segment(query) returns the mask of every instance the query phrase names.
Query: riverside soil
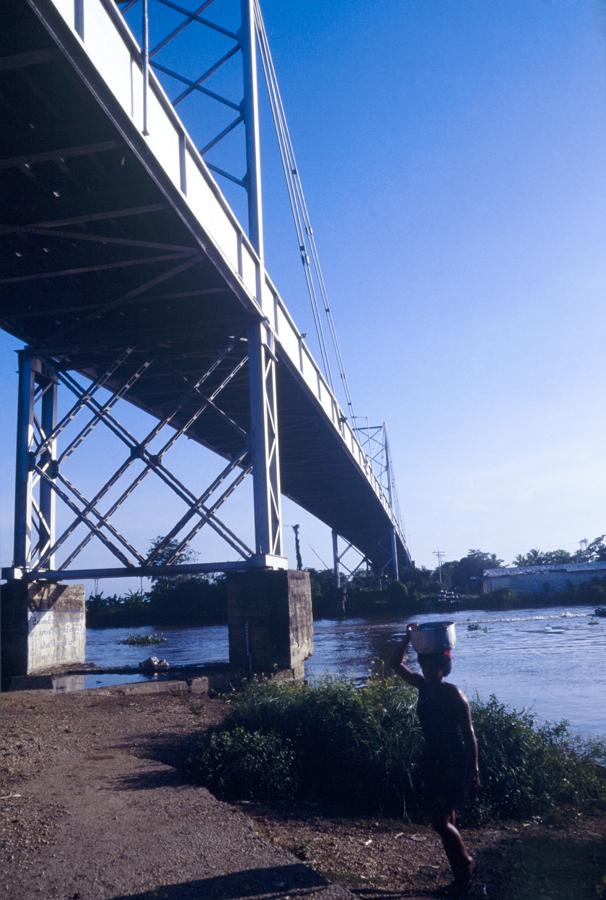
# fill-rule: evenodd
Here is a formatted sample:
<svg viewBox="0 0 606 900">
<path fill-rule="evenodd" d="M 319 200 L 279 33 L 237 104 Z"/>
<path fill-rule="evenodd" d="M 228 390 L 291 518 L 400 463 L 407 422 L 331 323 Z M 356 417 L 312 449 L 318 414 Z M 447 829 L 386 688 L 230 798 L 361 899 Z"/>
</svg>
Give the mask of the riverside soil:
<svg viewBox="0 0 606 900">
<path fill-rule="evenodd" d="M 450 879 L 439 842 L 430 829 L 399 822 L 337 818 L 305 803 L 285 811 L 222 803 L 201 787 L 188 783 L 180 767 L 197 732 L 222 720 L 227 707 L 222 700 L 175 690 L 151 696 L 117 688 L 67 694 L 33 691 L 0 695 L 1 725 L 2 870 L 0 896 L 12 900 L 37 897 L 82 900 L 89 898 L 274 898 L 300 897 L 435 898 Z M 564 811 L 558 821 L 517 823 L 465 831 L 465 838 L 479 862 L 479 873 L 469 896 L 509 900 L 593 900 L 606 895 L 606 820 Z"/>
</svg>

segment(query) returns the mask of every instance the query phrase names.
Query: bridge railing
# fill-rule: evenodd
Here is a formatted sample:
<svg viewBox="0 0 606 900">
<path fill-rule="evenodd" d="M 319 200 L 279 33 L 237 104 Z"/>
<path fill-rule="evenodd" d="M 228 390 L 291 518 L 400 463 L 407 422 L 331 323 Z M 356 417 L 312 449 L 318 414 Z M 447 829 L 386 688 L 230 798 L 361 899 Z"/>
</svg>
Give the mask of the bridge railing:
<svg viewBox="0 0 606 900">
<path fill-rule="evenodd" d="M 74 48 L 62 33 L 66 25 L 94 67 L 116 102 L 138 132 L 138 141 L 143 141 L 214 246 L 214 253 L 219 255 L 243 289 L 242 298 L 249 307 L 267 320 L 288 363 L 300 376 L 308 391 L 330 421 L 357 465 L 366 478 L 405 547 L 405 540 L 395 515 L 368 458 L 275 286 L 265 271 L 260 279 L 260 261 L 246 234 L 192 140 L 154 72 L 149 69 L 146 82 L 141 48 L 113 0 L 28 0 L 51 29 L 58 43 L 75 65 Z M 59 14 L 63 29 L 56 20 L 53 11 Z M 257 286 L 261 285 L 261 298 Z"/>
</svg>

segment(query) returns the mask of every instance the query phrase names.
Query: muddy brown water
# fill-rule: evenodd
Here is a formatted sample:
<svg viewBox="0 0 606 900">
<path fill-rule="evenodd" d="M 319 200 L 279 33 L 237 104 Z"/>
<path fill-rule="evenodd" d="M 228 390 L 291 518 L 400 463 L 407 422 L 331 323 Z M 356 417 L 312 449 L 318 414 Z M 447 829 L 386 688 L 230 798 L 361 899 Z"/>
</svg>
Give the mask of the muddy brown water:
<svg viewBox="0 0 606 900">
<path fill-rule="evenodd" d="M 457 642 L 451 679 L 471 697 L 478 696 L 486 700 L 493 693 L 503 702 L 518 709 L 528 708 L 543 720 L 557 721 L 567 719 L 575 733 L 589 737 L 606 737 L 606 620 L 593 617 L 593 607 L 580 606 L 503 611 L 462 611 L 414 617 L 418 622 L 441 619 L 456 621 Z M 317 620 L 314 627 L 314 654 L 306 664 L 306 675 L 312 681 L 325 674 L 348 678 L 361 685 L 371 672 L 380 670 L 393 642 L 402 636 L 407 621 L 402 619 L 357 618 Z M 155 630 L 151 627 L 124 629 L 89 629 L 87 633 L 87 660 L 100 666 L 135 665 L 152 654 L 167 658 L 171 665 L 226 661 L 228 654 L 226 626 L 209 626 L 200 628 L 162 629 L 167 641 L 157 646 L 129 646 L 118 643 L 130 634 L 148 634 Z M 92 675 L 86 677 L 86 686 L 91 688 L 133 680 L 149 680 L 144 676 L 114 676 Z"/>
</svg>

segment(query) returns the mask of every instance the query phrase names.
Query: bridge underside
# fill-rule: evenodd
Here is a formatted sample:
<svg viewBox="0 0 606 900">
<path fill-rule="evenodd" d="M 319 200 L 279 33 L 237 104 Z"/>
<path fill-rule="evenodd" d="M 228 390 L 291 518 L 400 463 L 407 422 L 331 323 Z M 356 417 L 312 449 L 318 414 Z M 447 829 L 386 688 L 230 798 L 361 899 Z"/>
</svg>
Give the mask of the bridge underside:
<svg viewBox="0 0 606 900">
<path fill-rule="evenodd" d="M 180 196 L 158 176 L 156 164 L 130 138 L 126 126 L 106 111 L 101 93 L 96 97 L 24 0 L 4 0 L 0 14 L 0 111 L 14 127 L 2 129 L 0 157 L 0 189 L 3 200 L 0 251 L 0 326 L 63 367 L 97 379 L 126 347 L 135 348 L 108 387 L 116 389 L 147 359 L 153 362 L 129 392 L 127 400 L 159 419 L 183 402 L 172 424 L 178 426 L 189 420 L 190 409 L 183 399 L 197 378 L 231 346 L 214 375 L 219 380 L 233 370 L 233 352 L 246 352 L 246 328 L 254 316 L 232 274 L 225 270 L 200 227 L 188 216 Z M 278 391 L 282 492 L 349 540 L 381 568 L 390 560 L 385 513 L 375 494 L 363 484 L 363 475 L 345 451 L 331 421 L 319 414 L 317 401 L 294 371 L 278 341 Z M 250 429 L 247 369 L 244 365 L 221 392 L 220 410 L 209 409 L 187 430 L 190 437 L 230 461 L 242 453 L 242 434 Z M 401 565 L 409 562 L 402 548 Z"/>
</svg>

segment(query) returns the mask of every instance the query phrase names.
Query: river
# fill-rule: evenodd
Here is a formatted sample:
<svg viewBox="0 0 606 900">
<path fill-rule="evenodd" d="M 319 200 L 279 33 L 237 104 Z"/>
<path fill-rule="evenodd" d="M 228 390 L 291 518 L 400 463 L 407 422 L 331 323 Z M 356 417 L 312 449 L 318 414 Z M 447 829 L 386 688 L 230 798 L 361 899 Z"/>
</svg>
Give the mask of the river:
<svg viewBox="0 0 606 900">
<path fill-rule="evenodd" d="M 527 708 L 542 720 L 553 721 L 567 719 L 575 733 L 589 737 L 606 736 L 606 619 L 595 619 L 592 606 L 560 607 L 506 611 L 463 611 L 414 617 L 414 621 L 451 620 L 457 622 L 457 646 L 453 656 L 453 671 L 450 678 L 471 697 L 487 698 L 493 693 L 503 702 L 519 710 Z M 348 678 L 361 684 L 389 653 L 389 645 L 404 633 L 405 621 L 392 618 L 323 619 L 314 624 L 314 655 L 306 662 L 306 676 L 312 681 L 326 674 Z M 227 661 L 227 629 L 224 625 L 198 628 L 163 629 L 167 642 L 155 647 L 128 646 L 118 643 L 129 634 L 145 634 L 154 631 L 151 627 L 132 629 L 88 629 L 87 634 L 87 660 L 100 666 L 134 665 L 150 654 L 166 657 L 172 665 Z M 87 688 L 135 680 L 145 680 L 145 676 L 101 676 L 87 676 Z"/>
</svg>

